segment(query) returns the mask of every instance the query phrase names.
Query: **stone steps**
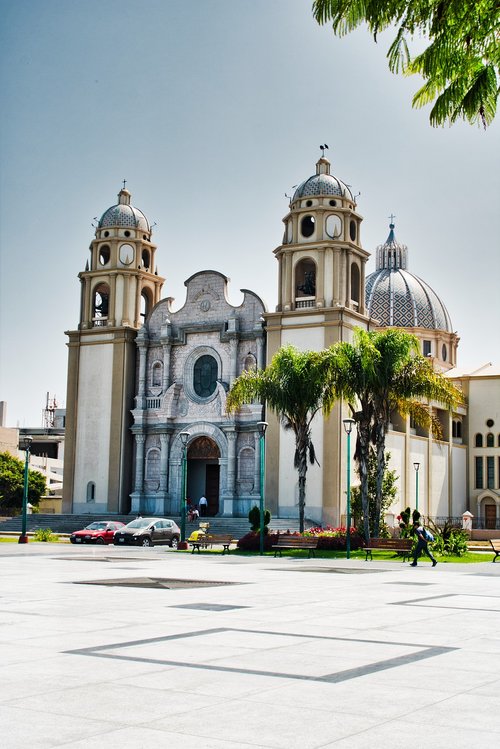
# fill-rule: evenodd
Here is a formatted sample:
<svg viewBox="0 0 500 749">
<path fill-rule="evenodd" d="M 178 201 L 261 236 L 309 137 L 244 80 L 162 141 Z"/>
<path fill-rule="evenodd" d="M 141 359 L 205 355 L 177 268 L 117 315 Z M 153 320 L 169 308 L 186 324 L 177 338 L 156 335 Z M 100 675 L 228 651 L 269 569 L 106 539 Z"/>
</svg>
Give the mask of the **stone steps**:
<svg viewBox="0 0 500 749">
<path fill-rule="evenodd" d="M 45 514 L 39 514 L 27 515 L 27 531 L 32 532 L 41 528 L 48 528 L 57 533 L 70 533 L 85 527 L 95 520 L 114 520 L 128 523 L 135 518 L 131 515 L 87 515 L 77 514 L 73 515 Z M 193 523 L 186 522 L 186 535 L 189 536 L 191 532 L 199 527 L 199 522 L 209 522 L 209 529 L 211 533 L 220 534 L 230 534 L 239 538 L 249 532 L 250 526 L 247 518 L 208 517 L 200 519 Z M 295 532 L 299 527 L 298 518 L 272 518 L 270 525 L 271 529 L 282 531 L 290 530 Z M 0 534 L 4 532 L 21 532 L 22 526 L 22 519 L 20 515 L 0 522 Z M 180 517 L 172 516 L 173 520 L 180 526 Z M 316 524 L 306 520 L 306 528 Z"/>
</svg>

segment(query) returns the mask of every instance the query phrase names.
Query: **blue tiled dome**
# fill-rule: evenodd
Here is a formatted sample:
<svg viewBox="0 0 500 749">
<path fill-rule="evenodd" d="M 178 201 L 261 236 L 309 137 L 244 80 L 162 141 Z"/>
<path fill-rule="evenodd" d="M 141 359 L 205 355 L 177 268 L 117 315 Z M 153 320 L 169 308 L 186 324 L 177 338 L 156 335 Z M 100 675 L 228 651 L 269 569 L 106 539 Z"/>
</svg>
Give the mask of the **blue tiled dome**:
<svg viewBox="0 0 500 749">
<path fill-rule="evenodd" d="M 321 158 L 316 165 L 316 174 L 303 181 L 296 189 L 292 199 L 292 203 L 300 197 L 327 195 L 346 197 L 351 200 L 355 200 L 348 186 L 335 176 L 330 174 L 330 162 L 325 158 Z"/>
<path fill-rule="evenodd" d="M 130 194 L 127 189 L 122 189 L 119 194 L 119 203 L 107 209 L 103 214 L 98 225 L 99 228 L 112 227 L 128 227 L 137 228 L 150 232 L 150 226 L 148 221 L 143 212 L 130 204 Z"/>
<path fill-rule="evenodd" d="M 418 327 L 449 332 L 453 332 L 451 320 L 445 305 L 429 285 L 406 269 L 407 261 L 407 247 L 397 242 L 394 235 L 394 225 L 391 223 L 389 236 L 385 244 L 377 247 L 377 270 L 366 278 L 366 306 L 368 314 L 379 321 L 380 326 L 411 327 Z"/>
</svg>

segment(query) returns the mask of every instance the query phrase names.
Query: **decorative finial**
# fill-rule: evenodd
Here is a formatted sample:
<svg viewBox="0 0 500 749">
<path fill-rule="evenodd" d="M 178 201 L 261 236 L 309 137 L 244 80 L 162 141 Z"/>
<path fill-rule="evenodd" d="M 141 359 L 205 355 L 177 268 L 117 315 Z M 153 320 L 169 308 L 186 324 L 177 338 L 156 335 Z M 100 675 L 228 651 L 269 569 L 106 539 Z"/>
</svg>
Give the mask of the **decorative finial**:
<svg viewBox="0 0 500 749">
<path fill-rule="evenodd" d="M 329 146 L 325 143 L 326 144 L 320 145 L 320 148 L 322 152 L 322 158 L 324 158 L 324 153 L 326 149 L 329 149 Z"/>
<path fill-rule="evenodd" d="M 389 216 L 390 222 L 390 228 L 394 228 L 394 220 L 396 217 L 396 216 L 392 214 Z"/>
<path fill-rule="evenodd" d="M 125 178 L 123 181 L 123 189 L 126 189 L 126 184 L 127 180 Z"/>
</svg>

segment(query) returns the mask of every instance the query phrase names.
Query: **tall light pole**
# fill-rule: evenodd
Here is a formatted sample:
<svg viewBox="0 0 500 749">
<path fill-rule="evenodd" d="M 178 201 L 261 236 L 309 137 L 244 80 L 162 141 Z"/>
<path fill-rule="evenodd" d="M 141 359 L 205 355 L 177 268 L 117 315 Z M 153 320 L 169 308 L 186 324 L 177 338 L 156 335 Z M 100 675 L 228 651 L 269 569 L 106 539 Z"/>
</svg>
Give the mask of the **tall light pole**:
<svg viewBox="0 0 500 749">
<path fill-rule="evenodd" d="M 269 423 L 261 421 L 257 424 L 260 434 L 260 499 L 259 503 L 260 517 L 260 528 L 259 551 L 260 555 L 263 555 L 264 551 L 264 511 L 265 489 L 265 433 Z"/>
<path fill-rule="evenodd" d="M 419 492 L 419 473 L 420 463 L 418 462 L 414 462 L 413 464 L 415 472 L 416 484 L 416 509 L 418 512 Z"/>
<path fill-rule="evenodd" d="M 179 436 L 182 444 L 182 468 L 181 491 L 181 540 L 178 548 L 184 549 L 187 548 L 185 537 L 186 533 L 186 507 L 187 485 L 187 446 L 190 435 L 190 432 L 181 432 Z"/>
<path fill-rule="evenodd" d="M 31 436 L 26 436 L 23 441 L 25 453 L 24 482 L 22 512 L 22 531 L 17 543 L 21 544 L 28 543 L 27 528 L 27 512 L 28 496 L 29 474 L 29 470 L 30 450 L 32 442 L 33 441 Z"/>
<path fill-rule="evenodd" d="M 344 429 L 347 435 L 347 512 L 346 544 L 346 558 L 349 559 L 350 557 L 351 536 L 350 532 L 351 528 L 351 488 L 350 465 L 351 461 L 350 454 L 350 439 L 353 426 L 355 423 L 355 419 L 347 418 L 343 420 Z"/>
</svg>

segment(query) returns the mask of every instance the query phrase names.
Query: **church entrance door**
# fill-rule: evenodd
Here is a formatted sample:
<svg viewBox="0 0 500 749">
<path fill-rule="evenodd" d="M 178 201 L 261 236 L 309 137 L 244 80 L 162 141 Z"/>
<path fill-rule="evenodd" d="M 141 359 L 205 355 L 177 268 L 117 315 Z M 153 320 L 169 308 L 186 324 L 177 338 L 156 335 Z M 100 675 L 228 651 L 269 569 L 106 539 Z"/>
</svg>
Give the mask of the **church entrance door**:
<svg viewBox="0 0 500 749">
<path fill-rule="evenodd" d="M 219 462 L 220 452 L 216 442 L 205 436 L 200 436 L 193 441 L 188 449 L 188 495 L 193 503 L 197 504 L 202 494 L 208 499 L 207 516 L 215 516 L 219 511 L 220 469 Z"/>
<path fill-rule="evenodd" d="M 496 505 L 485 505 L 485 525 L 486 529 L 490 529 L 492 530 L 496 529 Z"/>
<path fill-rule="evenodd" d="M 208 516 L 215 516 L 219 510 L 219 483 L 220 469 L 219 465 L 209 464 L 206 467 L 206 495 L 208 502 Z"/>
</svg>

